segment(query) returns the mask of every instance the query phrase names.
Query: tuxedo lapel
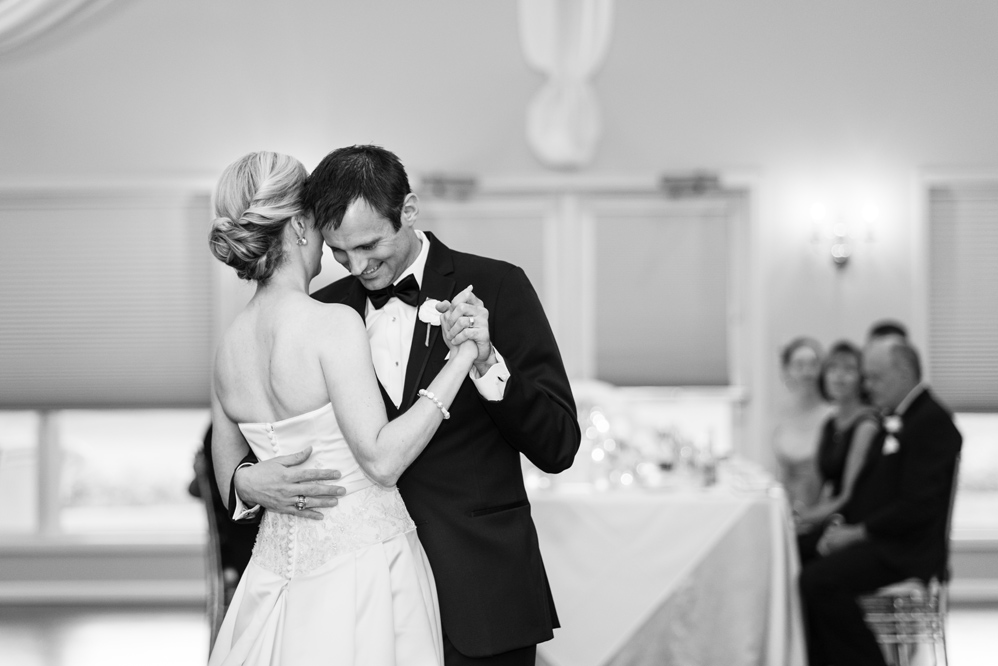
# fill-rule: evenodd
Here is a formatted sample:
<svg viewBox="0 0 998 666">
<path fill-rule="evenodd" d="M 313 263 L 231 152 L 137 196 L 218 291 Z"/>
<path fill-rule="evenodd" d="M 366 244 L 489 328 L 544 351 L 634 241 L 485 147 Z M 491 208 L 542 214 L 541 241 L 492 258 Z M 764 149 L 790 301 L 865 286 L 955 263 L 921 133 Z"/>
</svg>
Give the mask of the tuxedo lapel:
<svg viewBox="0 0 998 666">
<path fill-rule="evenodd" d="M 420 306 L 427 298 L 437 300 L 448 300 L 454 295 L 455 281 L 452 276 L 453 272 L 453 264 L 449 249 L 444 246 L 431 234 L 426 232 L 431 244 L 425 266 L 418 302 Z M 404 383 L 403 396 L 400 410 L 404 410 L 414 401 L 430 355 L 436 345 L 440 335 L 440 327 L 429 325 L 418 318 L 418 309 Z M 430 328 L 428 338 L 426 328 Z"/>
<path fill-rule="evenodd" d="M 920 392 L 908 405 L 901 414 L 902 424 L 908 419 L 912 418 L 930 402 L 932 402 L 929 387 L 924 387 Z"/>
</svg>

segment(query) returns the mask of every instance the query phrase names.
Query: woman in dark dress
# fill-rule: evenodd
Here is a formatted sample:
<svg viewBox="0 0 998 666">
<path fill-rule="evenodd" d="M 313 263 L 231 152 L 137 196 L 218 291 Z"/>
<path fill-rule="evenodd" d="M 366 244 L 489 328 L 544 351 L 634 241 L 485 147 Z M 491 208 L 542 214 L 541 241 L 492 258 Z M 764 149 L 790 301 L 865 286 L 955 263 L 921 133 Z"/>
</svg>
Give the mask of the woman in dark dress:
<svg viewBox="0 0 998 666">
<path fill-rule="evenodd" d="M 819 387 L 823 396 L 833 404 L 834 410 L 822 425 L 817 455 L 817 462 L 822 485 L 818 503 L 797 513 L 798 532 L 807 532 L 832 517 L 847 501 L 864 462 L 871 442 L 877 433 L 878 419 L 874 410 L 869 406 L 863 384 L 861 351 L 853 344 L 843 341 L 833 346 L 823 363 L 819 377 Z"/>
</svg>

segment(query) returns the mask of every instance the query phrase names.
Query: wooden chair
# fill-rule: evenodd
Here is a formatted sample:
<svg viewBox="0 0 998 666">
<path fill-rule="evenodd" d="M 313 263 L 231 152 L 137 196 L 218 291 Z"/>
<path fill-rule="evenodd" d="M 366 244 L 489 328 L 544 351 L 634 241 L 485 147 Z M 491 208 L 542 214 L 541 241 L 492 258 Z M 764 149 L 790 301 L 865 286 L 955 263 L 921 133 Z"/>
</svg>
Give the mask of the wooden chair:
<svg viewBox="0 0 998 666">
<path fill-rule="evenodd" d="M 945 630 L 945 622 L 948 609 L 948 584 L 950 575 L 948 561 L 939 576 L 934 577 L 927 583 L 917 578 L 913 578 L 882 588 L 873 594 L 860 597 L 860 604 L 865 613 L 866 621 L 874 632 L 888 663 L 897 666 L 911 666 L 913 658 L 917 656 L 919 665 L 925 655 L 920 649 L 921 645 L 929 648 L 935 665 L 948 665 Z M 960 461 L 959 456 L 956 461 L 946 523 L 947 560 Z"/>
<path fill-rule="evenodd" d="M 210 628 L 209 652 L 213 648 L 228 602 L 223 568 L 221 558 L 221 542 L 214 508 L 212 502 L 212 491 L 207 462 L 203 450 L 199 450 L 195 457 L 194 465 L 197 483 L 206 512 L 209 539 L 206 549 L 206 610 Z"/>
</svg>

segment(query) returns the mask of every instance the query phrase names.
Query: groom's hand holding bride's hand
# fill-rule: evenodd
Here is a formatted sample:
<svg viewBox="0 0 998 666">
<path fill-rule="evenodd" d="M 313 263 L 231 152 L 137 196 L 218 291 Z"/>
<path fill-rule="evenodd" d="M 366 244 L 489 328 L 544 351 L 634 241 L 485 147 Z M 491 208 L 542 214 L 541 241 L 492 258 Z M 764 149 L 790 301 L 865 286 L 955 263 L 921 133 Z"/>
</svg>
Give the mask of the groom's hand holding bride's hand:
<svg viewBox="0 0 998 666">
<path fill-rule="evenodd" d="M 456 295 L 452 301 L 441 301 L 435 306 L 441 314 L 441 330 L 448 347 L 454 349 L 469 341 L 474 342 L 478 352 L 474 365 L 479 376 L 484 376 L 497 361 L 494 348 L 491 342 L 489 330 L 489 313 L 484 304 L 472 291 L 473 287 L 469 286 Z"/>
<path fill-rule="evenodd" d="M 295 515 L 318 520 L 323 519 L 323 514 L 313 509 L 336 506 L 337 497 L 344 494 L 344 488 L 326 483 L 340 478 L 340 472 L 328 469 L 301 469 L 297 467 L 306 461 L 312 453 L 312 447 L 308 447 L 297 453 L 279 456 L 236 470 L 234 481 L 239 498 L 248 506 L 260 505 L 266 510 Z M 298 510 L 295 506 L 299 496 L 306 497 L 306 509 Z"/>
</svg>

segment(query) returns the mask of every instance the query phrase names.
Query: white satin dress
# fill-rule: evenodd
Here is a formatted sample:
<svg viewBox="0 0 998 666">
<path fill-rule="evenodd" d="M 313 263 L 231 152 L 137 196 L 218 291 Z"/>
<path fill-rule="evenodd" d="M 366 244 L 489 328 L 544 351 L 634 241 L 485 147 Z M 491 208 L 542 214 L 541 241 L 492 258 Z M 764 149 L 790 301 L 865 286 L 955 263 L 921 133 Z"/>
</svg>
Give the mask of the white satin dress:
<svg viewBox="0 0 998 666">
<path fill-rule="evenodd" d="M 342 477 L 334 483 L 347 489 L 335 507 L 320 509 L 325 519 L 319 521 L 281 513 L 265 512 L 250 562 L 239 583 L 222 624 L 208 666 L 263 665 L 303 666 L 338 665 L 375 666 L 438 666 L 444 663 L 436 586 L 413 523 L 397 489 L 379 486 L 365 476 L 343 437 L 330 403 L 314 411 L 274 423 L 238 424 L 259 460 L 294 453 L 311 444 L 313 451 L 304 467 L 340 470 Z"/>
</svg>

